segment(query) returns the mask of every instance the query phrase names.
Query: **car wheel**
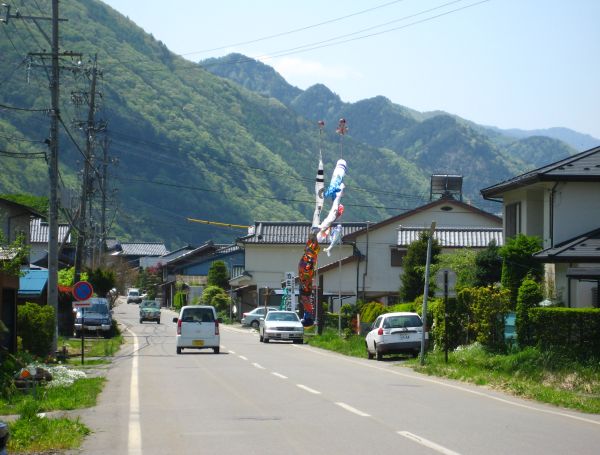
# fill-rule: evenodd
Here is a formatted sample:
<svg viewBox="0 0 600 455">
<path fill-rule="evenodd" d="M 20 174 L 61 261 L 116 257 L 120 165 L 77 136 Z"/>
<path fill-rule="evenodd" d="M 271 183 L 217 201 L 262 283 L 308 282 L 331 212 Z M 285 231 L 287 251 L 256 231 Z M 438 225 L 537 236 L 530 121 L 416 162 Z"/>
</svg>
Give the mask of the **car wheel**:
<svg viewBox="0 0 600 455">
<path fill-rule="evenodd" d="M 141 319 L 139 320 L 140 324 L 143 323 L 143 319 L 139 318 Z"/>
<path fill-rule="evenodd" d="M 263 342 L 264 338 L 262 335 L 259 335 L 259 342 Z"/>
<path fill-rule="evenodd" d="M 374 345 L 376 360 L 378 361 L 382 361 L 383 359 L 383 355 L 381 351 L 377 350 L 377 346 L 375 343 Z"/>
<path fill-rule="evenodd" d="M 269 341 L 270 340 L 266 337 L 263 337 L 263 341 L 264 343 L 268 343 Z"/>
<path fill-rule="evenodd" d="M 259 322 L 257 320 L 253 320 L 255 321 L 252 321 L 251 326 L 253 329 L 258 330 L 259 326 Z"/>
<path fill-rule="evenodd" d="M 372 359 L 374 358 L 374 354 L 369 351 L 368 346 L 365 342 L 365 344 L 367 352 L 368 359 Z"/>
<path fill-rule="evenodd" d="M 181 354 L 182 353 L 182 349 L 181 347 L 177 347 L 176 350 L 177 354 Z"/>
<path fill-rule="evenodd" d="M 160 320 L 161 319 L 157 320 L 157 324 L 160 324 Z"/>
<path fill-rule="evenodd" d="M 213 350 L 214 354 L 219 354 L 220 350 L 220 347 L 218 346 L 216 347 L 214 347 Z"/>
</svg>

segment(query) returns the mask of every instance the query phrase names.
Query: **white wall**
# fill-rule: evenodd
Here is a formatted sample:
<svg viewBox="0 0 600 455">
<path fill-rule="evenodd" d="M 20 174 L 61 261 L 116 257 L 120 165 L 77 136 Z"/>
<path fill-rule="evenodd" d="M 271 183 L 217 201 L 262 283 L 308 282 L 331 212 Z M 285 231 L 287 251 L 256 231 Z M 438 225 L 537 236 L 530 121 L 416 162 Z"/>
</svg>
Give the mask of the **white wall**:
<svg viewBox="0 0 600 455">
<path fill-rule="evenodd" d="M 600 182 L 565 182 L 559 184 L 555 190 L 554 205 L 554 244 L 565 241 L 600 227 Z"/>
</svg>

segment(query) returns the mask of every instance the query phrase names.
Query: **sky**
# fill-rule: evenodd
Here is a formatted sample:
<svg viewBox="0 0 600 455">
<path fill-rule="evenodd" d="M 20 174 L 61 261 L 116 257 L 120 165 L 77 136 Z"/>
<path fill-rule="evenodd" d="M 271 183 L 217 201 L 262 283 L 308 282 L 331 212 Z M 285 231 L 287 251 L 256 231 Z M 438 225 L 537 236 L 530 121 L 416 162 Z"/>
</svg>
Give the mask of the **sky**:
<svg viewBox="0 0 600 455">
<path fill-rule="evenodd" d="M 222 56 L 234 51 L 259 60 L 274 68 L 292 85 L 305 89 L 317 83 L 323 83 L 347 103 L 382 95 L 395 103 L 420 111 L 442 110 L 480 124 L 508 128 L 530 129 L 564 127 L 600 138 L 600 0 L 350 0 L 335 2 L 320 0 L 256 0 L 252 1 L 232 0 L 205 1 L 199 0 L 102 0 L 163 42 L 172 51 L 192 61 Z"/>
</svg>

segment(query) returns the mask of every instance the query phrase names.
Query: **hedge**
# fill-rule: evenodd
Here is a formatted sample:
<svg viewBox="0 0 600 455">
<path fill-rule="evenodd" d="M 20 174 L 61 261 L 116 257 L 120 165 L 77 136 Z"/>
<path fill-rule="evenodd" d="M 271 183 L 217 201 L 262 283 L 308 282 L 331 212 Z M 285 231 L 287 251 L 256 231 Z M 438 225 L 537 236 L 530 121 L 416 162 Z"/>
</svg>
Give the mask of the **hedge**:
<svg viewBox="0 0 600 455">
<path fill-rule="evenodd" d="M 534 340 L 541 348 L 561 351 L 566 353 L 571 357 L 579 359 L 600 359 L 600 309 L 552 307 L 548 308 L 533 308 L 529 310 L 530 325 Z"/>
</svg>

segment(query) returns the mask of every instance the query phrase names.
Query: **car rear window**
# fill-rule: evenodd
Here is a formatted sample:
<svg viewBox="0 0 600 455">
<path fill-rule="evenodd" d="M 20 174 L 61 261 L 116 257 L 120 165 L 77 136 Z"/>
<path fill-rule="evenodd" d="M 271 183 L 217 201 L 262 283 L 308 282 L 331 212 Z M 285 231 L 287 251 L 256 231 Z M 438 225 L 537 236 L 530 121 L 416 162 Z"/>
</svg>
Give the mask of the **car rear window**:
<svg viewBox="0 0 600 455">
<path fill-rule="evenodd" d="M 298 321 L 298 316 L 294 313 L 287 313 L 269 312 L 266 319 L 270 321 Z"/>
<path fill-rule="evenodd" d="M 407 315 L 405 316 L 395 316 L 389 317 L 385 319 L 383 327 L 386 328 L 399 328 L 418 327 L 422 327 L 422 322 L 418 315 Z"/>
<path fill-rule="evenodd" d="M 182 317 L 182 322 L 214 322 L 215 320 L 213 312 L 211 308 L 188 308 L 183 310 Z"/>
</svg>

